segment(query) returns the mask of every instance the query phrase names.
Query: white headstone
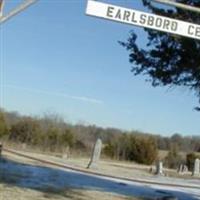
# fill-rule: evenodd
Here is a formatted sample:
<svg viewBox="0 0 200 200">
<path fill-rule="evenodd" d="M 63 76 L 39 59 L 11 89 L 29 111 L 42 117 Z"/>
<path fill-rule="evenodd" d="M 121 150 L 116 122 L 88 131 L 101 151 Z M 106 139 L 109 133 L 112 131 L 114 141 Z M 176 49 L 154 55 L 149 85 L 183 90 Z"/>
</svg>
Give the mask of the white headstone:
<svg viewBox="0 0 200 200">
<path fill-rule="evenodd" d="M 187 173 L 188 172 L 188 168 L 187 165 L 184 165 L 183 168 L 183 173 Z"/>
<path fill-rule="evenodd" d="M 180 174 L 183 173 L 183 164 L 180 164 L 178 170 L 179 175 Z"/>
<path fill-rule="evenodd" d="M 163 162 L 162 161 L 158 161 L 156 167 L 156 175 L 164 175 L 163 170 Z"/>
<path fill-rule="evenodd" d="M 197 157 L 197 159 L 195 159 L 193 171 L 192 175 L 195 176 L 199 176 L 200 174 L 200 161 Z"/>
<path fill-rule="evenodd" d="M 62 153 L 62 158 L 65 159 L 69 158 L 68 157 L 68 154 L 64 153 L 63 155 Z"/>
<path fill-rule="evenodd" d="M 188 171 L 188 167 L 186 165 L 182 164 L 180 164 L 178 169 L 178 173 L 181 174 L 187 173 Z"/>
<path fill-rule="evenodd" d="M 26 143 L 22 143 L 22 150 L 25 150 L 27 147 Z"/>
<path fill-rule="evenodd" d="M 89 161 L 88 168 L 97 168 L 97 166 L 101 153 L 102 143 L 101 139 L 97 139 L 97 140 L 94 146 L 93 151 L 90 162 Z"/>
</svg>

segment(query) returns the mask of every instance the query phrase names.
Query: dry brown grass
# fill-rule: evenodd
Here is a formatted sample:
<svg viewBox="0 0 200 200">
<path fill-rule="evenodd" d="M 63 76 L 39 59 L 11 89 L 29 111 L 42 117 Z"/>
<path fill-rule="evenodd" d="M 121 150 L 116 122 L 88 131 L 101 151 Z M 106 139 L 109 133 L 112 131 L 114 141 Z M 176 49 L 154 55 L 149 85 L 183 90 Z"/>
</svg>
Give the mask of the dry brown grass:
<svg viewBox="0 0 200 200">
<path fill-rule="evenodd" d="M 77 190 L 68 188 L 60 190 L 50 187 L 45 190 L 47 191 L 41 192 L 36 190 L 20 188 L 19 187 L 11 186 L 4 184 L 0 184 L 0 200 L 45 200 L 49 199 L 54 200 L 94 200 L 92 199 L 99 200 L 141 200 L 143 199 L 132 197 L 128 197 L 105 192 L 96 191 L 84 190 Z"/>
<path fill-rule="evenodd" d="M 70 157 L 68 159 L 64 159 L 59 156 L 52 155 L 48 154 L 35 153 L 28 151 L 29 152 L 21 151 L 20 152 L 33 157 L 64 165 L 66 165 L 77 168 L 81 170 L 83 170 L 82 169 L 107 175 L 118 176 L 116 177 L 128 178 L 132 179 L 139 178 L 144 179 L 144 177 L 152 177 L 155 175 L 150 173 L 149 172 L 151 166 L 142 165 L 131 162 L 126 162 L 109 160 L 105 160 L 101 159 L 99 163 L 99 167 L 96 169 L 86 169 L 87 166 L 89 162 L 90 158 Z M 7 157 L 13 160 L 26 164 L 41 165 L 46 165 L 39 162 L 22 157 L 17 156 L 6 152 L 2 153 Z M 165 168 L 165 173 L 168 176 L 172 177 L 187 178 L 191 179 L 191 174 L 189 171 L 188 173 L 184 175 L 178 174 L 176 170 L 166 169 Z"/>
<path fill-rule="evenodd" d="M 96 172 L 107 175 L 111 175 L 124 178 L 128 178 L 132 179 L 139 178 L 144 179 L 144 177 L 153 177 L 154 175 L 150 173 L 149 172 L 151 166 L 141 165 L 138 164 L 133 162 L 117 161 L 106 159 L 101 159 L 99 163 L 99 167 L 98 169 L 86 169 L 88 170 L 94 172 Z M 49 152 L 42 153 L 37 149 L 33 149 L 29 148 L 19 152 L 29 155 L 30 156 L 31 156 L 52 162 L 58 163 L 66 165 L 77 168 L 82 170 L 83 168 L 85 171 L 88 164 L 90 159 L 90 157 L 75 157 L 71 155 L 66 159 L 62 158 L 62 155 L 57 153 L 53 154 Z M 43 165 L 42 163 L 21 157 L 13 155 L 14 154 L 10 155 L 9 153 L 4 152 L 5 155 L 15 160 L 25 164 L 27 163 L 35 165 Z M 166 169 L 165 170 L 165 174 L 168 176 L 172 177 L 187 178 L 191 179 L 191 172 L 186 173 L 188 174 L 181 175 L 183 174 L 178 174 L 176 170 Z M 160 151 L 160 156 L 163 157 L 167 154 L 167 151 Z M 20 147 L 16 148 L 20 150 Z"/>
</svg>

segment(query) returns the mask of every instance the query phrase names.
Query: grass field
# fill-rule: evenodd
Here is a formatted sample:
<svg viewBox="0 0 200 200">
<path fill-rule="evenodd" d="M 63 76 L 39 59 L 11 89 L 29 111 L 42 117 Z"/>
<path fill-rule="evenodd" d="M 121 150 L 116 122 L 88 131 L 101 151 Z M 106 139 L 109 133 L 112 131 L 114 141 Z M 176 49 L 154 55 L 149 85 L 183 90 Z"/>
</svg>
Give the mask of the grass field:
<svg viewBox="0 0 200 200">
<path fill-rule="evenodd" d="M 23 184 L 21 185 L 22 180 L 29 179 L 29 173 L 26 178 L 26 172 L 16 169 L 14 169 L 9 173 L 4 174 L 2 170 L 0 172 L 0 200 L 45 200 L 49 199 L 56 200 L 94 200 L 92 199 L 99 200 L 147 200 L 147 199 L 125 196 L 118 194 L 102 191 L 92 189 L 90 190 L 81 189 L 77 189 L 65 186 L 66 187 L 55 187 L 55 185 L 50 184 L 46 185 L 46 183 L 42 183 L 43 187 L 42 188 L 39 186 L 33 189 L 28 187 L 24 187 Z M 25 164 L 30 164 L 30 166 L 46 166 L 42 164 L 32 160 L 21 157 L 15 156 L 8 153 L 3 153 L 3 157 L 9 159 L 13 160 L 15 162 Z M 32 179 L 28 181 L 36 181 Z M 0 161 L 3 162 L 8 162 L 6 161 Z M 79 161 L 80 163 L 83 161 Z"/>
<path fill-rule="evenodd" d="M 63 200 L 88 200 L 92 199 L 99 200 L 151 200 L 153 199 L 141 198 L 135 197 L 135 192 L 134 195 L 123 196 L 124 193 L 120 193 L 115 191 L 115 193 L 105 190 L 105 186 L 101 186 L 97 189 L 86 190 L 82 188 L 77 189 L 68 185 L 63 187 L 55 187 L 56 183 L 55 181 L 59 179 L 68 181 L 70 178 L 70 173 L 68 176 L 66 171 L 60 178 L 54 169 L 50 167 L 46 168 L 47 165 L 39 162 L 9 153 L 4 151 L 2 156 L 7 159 L 20 164 L 19 171 L 15 166 L 10 170 L 6 170 L 9 172 L 4 174 L 0 170 L 0 200 L 24 200 L 28 199 L 33 200 L 44 200 L 48 199 Z M 63 158 L 58 155 L 43 154 L 35 153 L 28 151 L 21 151 L 21 153 L 37 158 L 48 160 L 52 162 L 59 163 L 85 170 L 92 171 L 100 173 L 107 175 L 111 175 L 124 178 L 146 179 L 150 180 L 154 175 L 149 172 L 149 166 L 141 165 L 135 163 L 129 162 L 124 162 L 108 160 L 103 159 L 99 163 L 99 168 L 95 169 L 85 169 L 89 161 L 89 158 L 80 158 L 75 157 Z M 39 179 L 35 180 L 35 176 L 31 175 L 31 180 L 28 172 L 33 173 L 27 170 L 28 174 L 26 172 L 27 168 L 26 167 L 27 163 L 30 166 L 36 167 L 39 166 L 44 167 L 43 173 L 37 172 L 36 174 Z M 23 185 L 18 186 L 18 183 L 22 181 L 22 180 L 26 180 L 26 183 L 36 182 L 36 185 L 40 188 L 36 188 L 27 187 Z M 49 181 L 45 182 L 49 170 L 53 172 L 51 175 L 55 184 L 49 184 Z M 172 175 L 177 173 L 173 170 L 168 170 L 167 172 Z M 189 174 L 185 177 L 180 178 L 188 178 L 191 182 L 191 175 Z M 42 183 L 42 189 L 37 183 Z M 114 187 L 118 187 L 118 184 L 114 186 Z M 74 179 L 79 181 L 79 178 Z M 123 184 L 121 187 L 123 190 Z M 28 178 L 26 178 L 26 174 Z M 40 176 L 41 174 L 43 178 Z M 85 184 L 85 180 L 83 183 Z M 25 170 L 24 172 L 23 167 Z"/>
<path fill-rule="evenodd" d="M 79 190 L 78 190 L 67 188 L 60 190 L 56 189 L 52 187 L 47 188 L 46 191 L 40 192 L 42 191 L 33 190 L 29 189 L 25 189 L 0 183 L 0 200 L 45 200 L 49 199 L 54 200 L 101 200 L 143 200 L 141 199 L 132 197 L 128 197 L 117 195 L 110 193 L 101 192 L 97 191 Z"/>
<path fill-rule="evenodd" d="M 90 169 L 90 171 L 93 171 L 109 175 L 117 176 L 121 176 L 124 178 L 146 177 L 151 177 L 154 175 L 150 173 L 149 173 L 151 166 L 138 164 L 134 162 L 126 161 L 119 161 L 113 160 L 106 158 L 101 158 L 100 162 L 99 163 L 99 168 L 95 169 Z M 63 158 L 62 154 L 60 153 L 42 152 L 37 149 L 29 148 L 24 149 L 22 150 L 20 146 L 15 146 L 15 149 L 19 150 L 22 152 L 26 153 L 27 155 L 31 155 L 37 157 L 37 158 L 46 159 L 50 161 L 56 162 L 69 165 L 73 167 L 76 167 L 80 169 L 86 169 L 87 166 L 90 160 L 90 156 L 70 155 L 69 154 L 68 158 Z M 164 170 L 166 175 L 171 177 L 190 178 L 191 178 L 191 172 L 189 172 L 185 174 L 178 174 L 176 170 L 169 169 L 165 168 Z M 159 151 L 159 158 L 162 160 L 166 156 L 168 152 L 166 151 Z M 183 152 L 181 153 L 184 157 L 187 154 Z M 18 159 L 18 156 L 13 158 Z M 20 162 L 22 162 L 22 160 L 20 157 Z M 29 161 L 33 163 L 35 162 L 33 161 Z"/>
</svg>

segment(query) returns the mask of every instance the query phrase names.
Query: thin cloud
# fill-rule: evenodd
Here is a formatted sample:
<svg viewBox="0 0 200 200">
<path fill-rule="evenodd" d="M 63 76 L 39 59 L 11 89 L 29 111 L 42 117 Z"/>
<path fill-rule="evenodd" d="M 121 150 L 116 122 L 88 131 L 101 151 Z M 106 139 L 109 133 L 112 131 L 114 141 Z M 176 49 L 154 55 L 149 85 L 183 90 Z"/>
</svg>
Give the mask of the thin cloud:
<svg viewBox="0 0 200 200">
<path fill-rule="evenodd" d="M 10 84 L 8 85 L 4 85 L 4 87 L 10 88 L 12 89 L 21 90 L 29 92 L 34 93 L 42 94 L 55 96 L 62 97 L 75 100 L 89 103 L 96 104 L 101 104 L 105 103 L 101 100 L 93 98 L 82 96 L 70 95 L 65 93 L 51 92 L 38 89 L 34 88 L 28 88 L 14 85 L 10 85 Z"/>
</svg>

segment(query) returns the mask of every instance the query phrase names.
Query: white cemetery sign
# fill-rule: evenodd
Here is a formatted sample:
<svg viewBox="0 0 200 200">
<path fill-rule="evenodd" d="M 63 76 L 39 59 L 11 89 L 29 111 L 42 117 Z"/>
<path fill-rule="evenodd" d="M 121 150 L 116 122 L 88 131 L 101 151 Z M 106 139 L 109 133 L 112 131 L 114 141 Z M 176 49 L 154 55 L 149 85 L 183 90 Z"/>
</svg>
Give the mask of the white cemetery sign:
<svg viewBox="0 0 200 200">
<path fill-rule="evenodd" d="M 102 18 L 115 21 L 138 26 L 143 27 L 174 34 L 178 35 L 192 38 L 200 40 L 200 25 L 187 22 L 170 18 L 157 15 L 127 8 L 117 6 L 110 4 L 105 3 L 92 0 L 88 0 L 86 11 L 87 16 L 88 15 Z"/>
</svg>

